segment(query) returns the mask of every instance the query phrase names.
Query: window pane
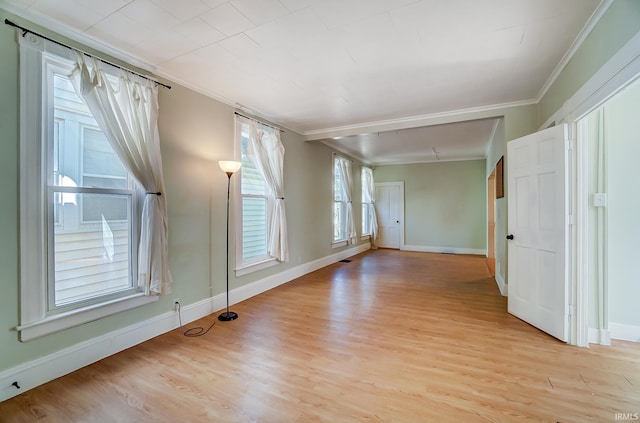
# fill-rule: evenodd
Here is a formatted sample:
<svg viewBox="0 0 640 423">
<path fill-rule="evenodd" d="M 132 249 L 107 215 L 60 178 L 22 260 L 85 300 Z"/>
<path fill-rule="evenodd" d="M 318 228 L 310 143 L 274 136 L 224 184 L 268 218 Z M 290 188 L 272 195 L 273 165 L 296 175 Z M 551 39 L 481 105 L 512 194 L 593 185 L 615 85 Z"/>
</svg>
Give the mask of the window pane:
<svg viewBox="0 0 640 423">
<path fill-rule="evenodd" d="M 53 103 L 55 119 L 54 132 L 54 160 L 49 172 L 53 172 L 51 180 L 54 185 L 63 186 L 75 186 L 109 188 L 127 188 L 127 171 L 114 151 L 84 102 L 76 94 L 68 77 L 61 75 L 54 75 L 54 92 Z"/>
<path fill-rule="evenodd" d="M 339 169 L 339 159 L 335 159 L 334 162 L 334 201 L 343 201 L 342 194 L 342 186 L 341 173 Z"/>
<path fill-rule="evenodd" d="M 50 309 L 67 306 L 81 302 L 101 301 L 133 289 L 131 253 L 132 243 L 130 238 L 131 228 L 132 196 L 101 193 L 62 192 L 54 187 L 112 189 L 128 189 L 127 171 L 111 147 L 85 103 L 79 98 L 66 75 L 56 74 L 53 78 L 53 108 L 54 112 L 53 151 L 53 162 L 48 166 L 49 180 L 54 189 L 52 200 L 54 227 L 51 232 L 53 239 L 52 248 L 49 252 L 53 268 L 49 272 Z"/>
<path fill-rule="evenodd" d="M 82 152 L 83 176 L 82 186 L 87 186 L 113 188 L 113 184 L 108 182 L 109 178 L 119 180 L 119 184 L 118 188 L 126 188 L 127 184 L 126 180 L 127 172 L 106 138 L 102 131 L 92 128 L 82 126 L 83 144 Z M 103 186 L 101 182 L 107 182 L 108 186 Z"/>
<path fill-rule="evenodd" d="M 344 239 L 344 232 L 343 228 L 344 216 L 344 203 L 340 202 L 334 202 L 334 241 L 336 241 Z"/>
<path fill-rule="evenodd" d="M 128 203 L 127 198 L 123 198 L 111 195 L 91 194 L 84 194 L 81 199 L 82 207 L 82 222 L 101 222 L 103 217 L 108 220 L 126 221 L 128 216 Z"/>
<path fill-rule="evenodd" d="M 92 203 L 95 208 L 93 212 L 101 217 L 94 219 L 99 223 L 88 225 L 77 225 L 78 206 L 70 200 L 61 206 L 65 225 L 56 225 L 54 235 L 54 306 L 57 307 L 133 288 L 129 262 L 131 244 L 129 226 L 129 214 L 131 207 L 131 197 L 126 195 L 71 194 L 63 192 L 62 196 L 74 196 L 77 203 Z M 118 216 L 119 220 L 113 220 L 107 216 L 113 212 L 107 206 L 101 214 L 98 205 L 108 206 L 116 203 L 125 210 L 124 216 Z"/>
<path fill-rule="evenodd" d="M 242 258 L 246 260 L 267 255 L 267 238 L 266 234 L 267 230 L 267 198 L 246 198 L 245 196 L 242 200 Z"/>
<path fill-rule="evenodd" d="M 368 205 L 366 204 L 362 204 L 362 234 L 365 235 L 369 235 L 369 220 Z"/>
<path fill-rule="evenodd" d="M 83 186 L 88 187 L 92 187 L 112 189 L 126 189 L 128 188 L 126 179 L 118 178 L 101 177 L 93 176 L 86 176 L 86 174 L 83 178 Z"/>
<path fill-rule="evenodd" d="M 242 141 L 242 159 L 241 178 L 241 194 L 258 195 L 266 195 L 266 185 L 263 177 L 253 162 L 247 154 L 248 144 L 248 135 L 243 132 Z"/>
</svg>

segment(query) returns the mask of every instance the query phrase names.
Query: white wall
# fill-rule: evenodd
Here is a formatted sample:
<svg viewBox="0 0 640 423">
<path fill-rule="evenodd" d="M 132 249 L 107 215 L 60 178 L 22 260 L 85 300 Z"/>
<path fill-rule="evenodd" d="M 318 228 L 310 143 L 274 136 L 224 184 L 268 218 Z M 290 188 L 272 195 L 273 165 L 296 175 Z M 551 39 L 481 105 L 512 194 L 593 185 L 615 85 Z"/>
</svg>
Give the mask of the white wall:
<svg viewBox="0 0 640 423">
<path fill-rule="evenodd" d="M 607 103 L 604 109 L 605 119 L 605 137 L 608 205 L 606 210 L 607 230 L 607 252 L 608 302 L 610 327 L 613 331 L 615 324 L 630 325 L 640 327 L 640 274 L 639 270 L 640 256 L 640 178 L 636 172 L 640 156 L 640 83 L 636 83 Z M 617 338 L 616 334 L 612 332 L 612 337 Z"/>
<path fill-rule="evenodd" d="M 591 339 L 607 344 L 609 338 L 640 341 L 640 308 L 637 303 L 640 296 L 640 274 L 637 269 L 640 256 L 640 179 L 637 175 L 636 168 L 640 154 L 640 120 L 637 115 L 640 108 L 640 83 L 636 83 L 611 99 L 601 108 L 591 113 L 586 119 L 586 123 L 583 127 L 588 140 L 589 173 L 588 178 L 589 203 L 588 207 L 589 249 L 588 299 L 589 303 L 588 325 L 590 329 L 600 334 L 599 339 Z M 594 193 L 606 193 L 606 207 L 594 207 Z"/>
</svg>

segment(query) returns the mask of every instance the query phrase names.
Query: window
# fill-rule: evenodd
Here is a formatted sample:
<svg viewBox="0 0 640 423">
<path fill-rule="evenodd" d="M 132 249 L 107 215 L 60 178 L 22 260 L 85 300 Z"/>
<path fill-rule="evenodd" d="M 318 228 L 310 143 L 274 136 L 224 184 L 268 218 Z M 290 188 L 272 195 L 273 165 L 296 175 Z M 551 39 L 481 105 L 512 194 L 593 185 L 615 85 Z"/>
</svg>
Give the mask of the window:
<svg viewBox="0 0 640 423">
<path fill-rule="evenodd" d="M 132 240 L 130 231 L 135 192 L 130 187 L 130 181 L 126 171 L 83 101 L 79 99 L 67 75 L 72 69 L 61 69 L 48 63 L 52 68 L 43 83 L 53 86 L 52 95 L 46 100 L 53 110 L 53 117 L 57 130 L 53 131 L 51 155 L 45 158 L 49 188 L 54 200 L 46 204 L 53 219 L 47 222 L 50 245 L 47 252 L 49 257 L 48 282 L 50 297 L 48 303 L 48 311 L 53 312 L 79 303 L 101 301 L 100 297 L 120 294 L 133 289 L 133 279 Z"/>
<path fill-rule="evenodd" d="M 370 194 L 369 189 L 370 182 L 373 178 L 371 168 L 366 167 L 362 167 L 361 174 L 362 218 L 362 236 L 372 236 L 372 226 L 370 209 L 373 205 L 373 199 Z"/>
<path fill-rule="evenodd" d="M 353 211 L 351 201 L 351 162 L 344 158 L 334 154 L 333 167 L 333 193 L 334 197 L 333 214 L 333 241 L 334 245 L 344 245 L 355 237 L 355 229 L 353 225 Z"/>
<path fill-rule="evenodd" d="M 150 298 L 142 298 L 135 280 L 138 225 L 137 213 L 140 196 L 134 188 L 134 184 L 86 105 L 76 93 L 68 76 L 74 67 L 73 53 L 42 40 L 36 41 L 21 39 L 21 217 L 21 325 L 18 329 L 23 341 L 92 320 L 154 300 Z"/>
<path fill-rule="evenodd" d="M 236 275 L 245 274 L 277 263 L 274 258 L 269 256 L 268 252 L 269 214 L 272 203 L 272 198 L 268 193 L 266 181 L 248 153 L 250 146 L 249 140 L 251 127 L 249 123 L 240 118 L 236 118 L 236 137 L 241 157 L 242 166 L 239 174 L 240 178 L 240 190 L 239 218 L 236 254 Z"/>
</svg>

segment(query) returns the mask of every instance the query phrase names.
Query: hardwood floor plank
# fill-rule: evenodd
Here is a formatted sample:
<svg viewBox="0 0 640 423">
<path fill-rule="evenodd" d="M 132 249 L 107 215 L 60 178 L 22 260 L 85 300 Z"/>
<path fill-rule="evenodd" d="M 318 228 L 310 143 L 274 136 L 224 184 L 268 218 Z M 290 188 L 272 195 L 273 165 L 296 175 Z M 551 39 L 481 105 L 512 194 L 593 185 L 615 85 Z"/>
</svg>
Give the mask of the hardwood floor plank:
<svg viewBox="0 0 640 423">
<path fill-rule="evenodd" d="M 553 422 L 615 421 L 615 413 L 640 413 L 640 345 L 616 341 L 612 347 L 593 346 L 587 349 L 568 346 L 506 313 L 506 299 L 500 295 L 483 257 L 377 250 L 354 256 L 352 263 L 336 263 L 232 307 L 241 317 L 233 322 L 219 322 L 205 337 L 187 338 L 174 330 L 0 404 L 0 421 L 9 423 L 38 421 L 47 422 L 421 422 L 473 421 L 500 422 L 522 421 Z M 196 323 L 209 325 L 214 314 Z"/>
</svg>

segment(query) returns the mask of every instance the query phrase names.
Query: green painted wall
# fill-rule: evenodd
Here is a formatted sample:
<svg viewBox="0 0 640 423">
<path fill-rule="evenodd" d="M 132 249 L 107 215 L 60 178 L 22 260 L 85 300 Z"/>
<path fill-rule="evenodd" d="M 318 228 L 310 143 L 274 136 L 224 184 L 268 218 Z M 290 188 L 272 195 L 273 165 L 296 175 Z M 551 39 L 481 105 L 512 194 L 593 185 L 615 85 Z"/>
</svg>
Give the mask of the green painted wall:
<svg viewBox="0 0 640 423">
<path fill-rule="evenodd" d="M 155 303 L 53 334 L 25 343 L 19 342 L 17 333 L 13 329 L 19 322 L 19 227 L 18 154 L 19 138 L 18 83 L 19 79 L 18 48 L 15 29 L 0 24 L 0 132 L 2 153 L 0 157 L 0 254 L 0 285 L 4 293 L 0 296 L 0 371 L 47 355 L 56 351 L 154 317 L 171 310 L 173 298 L 180 297 L 184 306 L 223 292 L 225 285 L 225 204 L 227 176 L 217 167 L 217 161 L 230 158 L 234 150 L 234 127 L 233 108 L 174 83 L 172 90 L 160 89 L 160 115 L 159 126 L 169 212 L 169 259 L 174 282 L 172 294 Z M 304 263 L 319 259 L 340 251 L 331 247 L 332 236 L 331 221 L 332 151 L 323 144 L 302 142 L 302 136 L 287 130 L 281 135 L 285 148 L 285 190 L 291 258 L 289 263 L 280 265 L 236 279 L 231 275 L 230 286 L 235 288 Z M 0 9 L 0 20 L 7 18 L 59 39 L 65 39 Z M 354 201 L 354 210 L 360 210 L 359 188 Z M 354 176 L 359 178 L 359 166 L 354 166 Z M 356 212 L 358 226 L 360 221 Z"/>
<path fill-rule="evenodd" d="M 539 125 L 541 125 L 550 117 L 583 85 L 621 48 L 640 30 L 640 0 L 615 0 L 583 43 L 544 96 L 539 105 Z"/>
<path fill-rule="evenodd" d="M 456 248 L 485 250 L 486 246 L 486 202 L 485 159 L 472 161 L 444 162 L 421 164 L 377 166 L 374 171 L 375 182 L 394 182 L 405 181 L 405 244 L 409 246 Z"/>
</svg>

